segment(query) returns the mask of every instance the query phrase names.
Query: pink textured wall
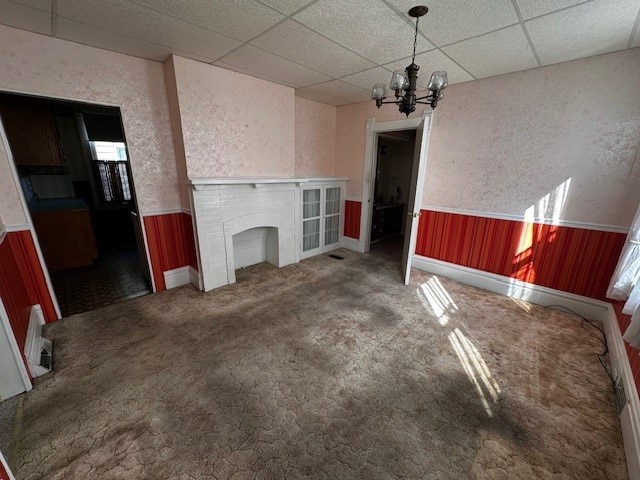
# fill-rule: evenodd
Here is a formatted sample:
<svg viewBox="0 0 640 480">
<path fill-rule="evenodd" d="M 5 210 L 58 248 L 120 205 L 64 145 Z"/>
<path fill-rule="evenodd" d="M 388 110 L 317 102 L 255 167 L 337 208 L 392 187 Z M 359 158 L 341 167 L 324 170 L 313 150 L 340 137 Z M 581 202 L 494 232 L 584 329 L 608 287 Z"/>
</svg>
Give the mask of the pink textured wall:
<svg viewBox="0 0 640 480">
<path fill-rule="evenodd" d="M 9 159 L 7 155 L 8 146 L 0 142 L 0 215 L 4 224 L 11 225 L 25 224 L 27 221 L 21 205 L 20 199 L 16 184 L 12 175 L 10 168 Z"/>
<path fill-rule="evenodd" d="M 295 176 L 334 176 L 336 129 L 336 107 L 323 104 L 300 97 L 295 97 Z"/>
<path fill-rule="evenodd" d="M 175 209 L 181 205 L 162 64 L 81 45 L 0 25 L 0 90 L 13 91 L 44 96 L 119 106 L 121 110 L 128 144 L 134 181 L 141 210 Z M 16 209 L 17 193 L 10 175 L 4 147 L 0 146 L 0 213 L 7 224 L 24 223 L 24 215 Z"/>
<path fill-rule="evenodd" d="M 277 176 L 291 176 L 295 175 L 294 152 L 294 89 L 196 61 L 174 56 L 173 61 L 186 159 L 188 177 Z"/>
<path fill-rule="evenodd" d="M 426 175 L 423 204 L 479 211 L 550 218 L 609 225 L 629 226 L 640 199 L 640 162 L 638 156 L 640 139 L 640 49 L 633 49 L 451 86 L 435 112 Z M 366 119 L 373 115 L 376 122 L 402 118 L 394 107 L 386 106 L 377 111 L 372 101 L 337 108 L 336 135 L 336 175 L 350 176 L 346 195 L 361 197 Z"/>
<path fill-rule="evenodd" d="M 391 105 L 382 106 L 378 111 L 373 101 L 368 101 L 336 107 L 336 144 L 335 175 L 348 177 L 346 196 L 360 198 L 362 194 L 362 182 L 364 170 L 364 157 L 366 134 L 366 123 L 368 118 L 375 117 L 375 122 L 381 122 L 406 119 L 405 115 L 400 113 L 397 108 Z M 414 117 L 420 113 L 413 113 Z M 422 112 L 421 108 L 418 112 Z"/>
</svg>

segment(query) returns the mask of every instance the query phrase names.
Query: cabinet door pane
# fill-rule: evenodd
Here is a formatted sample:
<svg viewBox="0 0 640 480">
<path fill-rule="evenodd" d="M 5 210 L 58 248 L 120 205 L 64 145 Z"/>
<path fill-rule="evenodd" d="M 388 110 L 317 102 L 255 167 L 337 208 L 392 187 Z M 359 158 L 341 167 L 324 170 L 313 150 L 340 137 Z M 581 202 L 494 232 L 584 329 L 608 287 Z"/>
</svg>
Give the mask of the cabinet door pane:
<svg viewBox="0 0 640 480">
<path fill-rule="evenodd" d="M 303 251 L 311 250 L 319 247 L 320 243 L 320 219 L 304 220 L 303 223 Z"/>
<path fill-rule="evenodd" d="M 333 215 L 335 216 L 325 217 L 325 245 L 332 244 L 338 242 L 339 232 L 339 215 Z"/>
<path fill-rule="evenodd" d="M 340 209 L 340 187 L 333 187 L 331 188 L 327 188 L 326 191 L 325 214 L 327 215 L 338 214 Z"/>
<path fill-rule="evenodd" d="M 311 218 L 320 216 L 320 205 L 321 189 L 315 189 L 311 190 L 303 190 L 303 218 Z"/>
</svg>

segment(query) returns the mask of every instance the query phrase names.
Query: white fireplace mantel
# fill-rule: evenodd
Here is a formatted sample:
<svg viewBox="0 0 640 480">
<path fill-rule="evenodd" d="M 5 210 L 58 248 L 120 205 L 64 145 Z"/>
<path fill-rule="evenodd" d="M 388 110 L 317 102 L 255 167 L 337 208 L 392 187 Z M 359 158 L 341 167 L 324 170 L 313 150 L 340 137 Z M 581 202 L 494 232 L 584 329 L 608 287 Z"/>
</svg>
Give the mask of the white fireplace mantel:
<svg viewBox="0 0 640 480">
<path fill-rule="evenodd" d="M 195 177 L 189 179 L 187 183 L 192 189 L 197 190 L 210 186 L 231 185 L 251 185 L 257 189 L 260 185 L 275 184 L 290 184 L 319 183 L 341 181 L 347 181 L 349 177 Z"/>
</svg>

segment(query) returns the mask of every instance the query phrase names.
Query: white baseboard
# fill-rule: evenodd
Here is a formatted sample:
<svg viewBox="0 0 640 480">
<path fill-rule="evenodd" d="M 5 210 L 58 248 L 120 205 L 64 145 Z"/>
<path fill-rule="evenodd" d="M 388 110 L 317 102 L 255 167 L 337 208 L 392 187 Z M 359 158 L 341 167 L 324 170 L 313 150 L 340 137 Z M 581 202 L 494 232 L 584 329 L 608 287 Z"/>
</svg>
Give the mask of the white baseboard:
<svg viewBox="0 0 640 480">
<path fill-rule="evenodd" d="M 586 318 L 593 319 L 603 322 L 608 321 L 608 303 L 590 298 L 524 282 L 508 277 L 446 262 L 425 257 L 414 255 L 412 266 L 417 269 L 444 276 L 466 284 L 543 306 L 554 305 L 561 305 L 574 311 Z"/>
<path fill-rule="evenodd" d="M 344 248 L 358 252 L 359 250 L 359 241 L 358 239 L 350 238 L 352 237 L 343 236 L 341 240 L 341 246 Z"/>
<path fill-rule="evenodd" d="M 202 290 L 202 279 L 198 270 L 190 266 L 189 267 L 190 283 L 195 286 L 198 290 Z"/>
<path fill-rule="evenodd" d="M 181 267 L 163 272 L 165 283 L 166 289 L 169 289 L 192 283 L 191 280 L 190 266 Z"/>
<path fill-rule="evenodd" d="M 622 380 L 624 386 L 627 402 L 620 413 L 627 465 L 630 479 L 640 478 L 640 400 L 633 376 L 629 360 L 615 312 L 612 305 L 608 304 L 608 321 L 603 322 L 609 350 L 609 358 L 613 376 Z"/>
<path fill-rule="evenodd" d="M 614 310 L 610 303 L 524 282 L 508 277 L 421 256 L 415 255 L 412 264 L 414 268 L 450 278 L 459 282 L 543 306 L 554 305 L 561 305 L 574 311 L 586 318 L 600 321 L 603 325 L 610 354 L 609 359 L 614 378 L 621 378 L 624 384 L 627 401 L 620 414 L 629 478 L 640 478 L 640 401 L 622 336 Z"/>
</svg>

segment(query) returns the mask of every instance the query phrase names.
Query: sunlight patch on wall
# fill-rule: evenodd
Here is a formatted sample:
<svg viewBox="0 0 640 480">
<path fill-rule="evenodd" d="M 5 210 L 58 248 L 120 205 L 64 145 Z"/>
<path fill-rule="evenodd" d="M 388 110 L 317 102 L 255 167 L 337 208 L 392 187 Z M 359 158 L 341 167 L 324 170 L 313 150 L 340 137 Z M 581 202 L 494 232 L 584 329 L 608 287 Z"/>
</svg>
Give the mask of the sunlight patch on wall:
<svg viewBox="0 0 640 480">
<path fill-rule="evenodd" d="M 552 191 L 548 193 L 527 209 L 524 214 L 524 218 L 525 222 L 552 223 L 550 224 L 557 225 L 561 219 L 568 197 L 571 184 L 571 178 L 569 178 L 559 185 Z"/>
<path fill-rule="evenodd" d="M 447 324 L 452 314 L 459 309 L 449 294 L 436 276 L 432 276 L 429 280 L 421 285 L 417 290 L 417 295 L 426 310 L 431 311 L 438 319 L 438 321 L 442 327 Z"/>
<path fill-rule="evenodd" d="M 571 184 L 571 178 L 568 178 L 561 184 L 541 198 L 524 212 L 524 225 L 513 261 L 513 272 L 517 279 L 531 283 L 535 283 L 536 277 L 536 267 L 534 263 L 534 256 L 536 248 L 541 244 L 553 242 L 557 233 L 557 228 L 565 208 Z M 554 225 L 546 232 L 542 229 L 536 227 L 535 223 L 541 223 Z"/>
</svg>

